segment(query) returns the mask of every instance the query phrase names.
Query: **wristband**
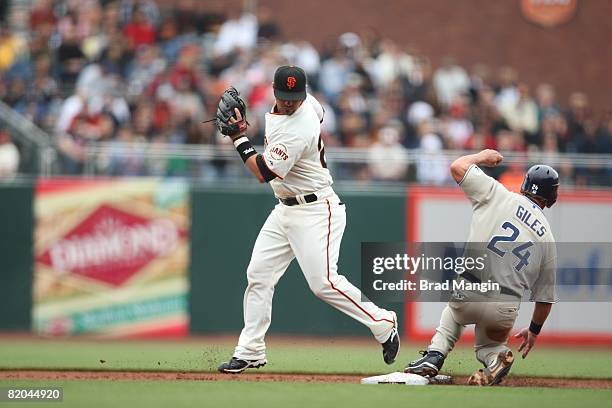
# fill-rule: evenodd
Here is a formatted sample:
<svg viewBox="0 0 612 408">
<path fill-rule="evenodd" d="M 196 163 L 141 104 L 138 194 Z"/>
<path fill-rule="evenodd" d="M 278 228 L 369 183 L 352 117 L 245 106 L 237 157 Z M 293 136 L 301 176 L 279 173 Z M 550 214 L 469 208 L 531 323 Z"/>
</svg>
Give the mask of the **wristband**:
<svg viewBox="0 0 612 408">
<path fill-rule="evenodd" d="M 233 141 L 234 144 L 243 162 L 246 162 L 248 158 L 256 154 L 257 153 L 249 140 L 246 136 L 242 136 L 237 139 Z"/>
<path fill-rule="evenodd" d="M 532 321 L 530 322 L 529 331 L 538 336 L 542 328 L 543 324 L 538 324 Z"/>
</svg>

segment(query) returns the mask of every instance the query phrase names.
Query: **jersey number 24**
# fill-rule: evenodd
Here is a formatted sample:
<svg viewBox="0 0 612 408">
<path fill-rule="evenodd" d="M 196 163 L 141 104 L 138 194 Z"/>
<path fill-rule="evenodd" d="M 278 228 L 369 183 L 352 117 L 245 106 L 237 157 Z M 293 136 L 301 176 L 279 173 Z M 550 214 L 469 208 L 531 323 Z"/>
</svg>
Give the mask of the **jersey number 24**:
<svg viewBox="0 0 612 408">
<path fill-rule="evenodd" d="M 511 231 L 511 235 L 508 236 L 500 235 L 493 236 L 487 246 L 487 248 L 502 258 L 507 252 L 501 249 L 496 246 L 498 242 L 515 242 L 519 235 L 519 230 L 515 225 L 507 221 L 502 224 L 502 229 Z M 529 264 L 528 260 L 531 254 L 528 248 L 534 245 L 530 240 L 514 248 L 511 252 L 518 258 L 519 262 L 514 267 L 518 272 L 525 266 Z"/>
</svg>

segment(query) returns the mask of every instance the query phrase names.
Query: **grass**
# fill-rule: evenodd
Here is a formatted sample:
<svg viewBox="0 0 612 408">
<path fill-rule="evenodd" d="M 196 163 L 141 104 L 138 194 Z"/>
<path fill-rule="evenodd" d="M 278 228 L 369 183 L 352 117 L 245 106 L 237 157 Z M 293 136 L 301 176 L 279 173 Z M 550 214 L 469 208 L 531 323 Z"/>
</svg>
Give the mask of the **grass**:
<svg viewBox="0 0 612 408">
<path fill-rule="evenodd" d="M 476 388 L 460 386 L 444 387 L 372 386 L 345 384 L 255 382 L 220 381 L 214 382 L 177 380 L 173 381 L 85 381 L 81 380 L 25 381 L 0 380 L 0 387 L 60 386 L 64 388 L 64 402 L 56 406 L 69 407 L 137 407 L 158 408 L 243 406 L 273 408 L 300 407 L 371 408 L 377 405 L 388 407 L 426 406 L 430 408 L 455 406 L 482 407 L 549 407 L 561 408 L 581 406 L 594 407 L 612 406 L 612 390 L 525 388 Z M 7 339 L 0 338 L 0 369 L 36 368 L 41 369 L 214 371 L 218 363 L 231 355 L 233 343 L 211 339 L 163 342 L 119 341 Z M 382 362 L 379 346 L 372 342 L 365 343 L 336 341 L 308 343 L 286 339 L 269 342 L 269 366 L 257 372 L 345 373 L 378 374 L 402 369 L 407 361 L 417 356 L 415 345 L 403 344 L 399 361 L 389 367 Z M 534 350 L 527 360 L 517 360 L 511 375 L 569 377 L 612 378 L 612 349 L 556 348 L 539 347 Z M 470 348 L 457 348 L 446 362 L 445 371 L 455 374 L 469 374 L 479 366 Z M 19 407 L 40 407 L 40 403 L 20 402 Z"/>
<path fill-rule="evenodd" d="M 232 354 L 233 344 L 214 340 L 154 342 L 131 341 L 127 342 L 74 340 L 68 341 L 18 339 L 20 340 L 0 339 L 0 369 L 16 369 L 20 368 L 41 369 L 105 370 L 215 371 L 218 364 Z M 382 362 L 379 346 L 372 341 L 361 344 L 336 342 L 310 344 L 299 341 L 278 340 L 270 342 L 268 354 L 269 365 L 260 372 L 297 373 L 339 373 L 378 374 L 402 369 L 407 362 L 417 357 L 418 347 L 403 343 L 400 357 L 394 365 L 388 366 Z M 612 378 L 612 350 L 606 349 L 536 347 L 526 360 L 517 359 L 512 371 L 512 375 L 557 377 Z M 480 366 L 470 348 L 457 348 L 448 358 L 444 368 L 447 373 L 462 375 L 470 374 Z"/>
<path fill-rule="evenodd" d="M 62 407 L 142 407 L 152 408 L 172 406 L 172 408 L 187 407 L 224 407 L 241 406 L 275 408 L 299 407 L 370 408 L 379 405 L 387 407 L 408 407 L 412 406 L 443 407 L 459 406 L 475 407 L 549 407 L 560 408 L 582 406 L 588 407 L 609 406 L 612 399 L 612 390 L 488 388 L 478 389 L 463 386 L 449 387 L 369 386 L 354 384 L 316 384 L 296 383 L 208 382 L 186 381 L 160 382 L 121 381 L 111 382 L 76 381 L 60 382 L 12 382 L 0 381 L 0 386 L 62 386 L 64 390 L 64 401 Z M 41 407 L 40 403 L 19 403 L 20 407 Z"/>
</svg>

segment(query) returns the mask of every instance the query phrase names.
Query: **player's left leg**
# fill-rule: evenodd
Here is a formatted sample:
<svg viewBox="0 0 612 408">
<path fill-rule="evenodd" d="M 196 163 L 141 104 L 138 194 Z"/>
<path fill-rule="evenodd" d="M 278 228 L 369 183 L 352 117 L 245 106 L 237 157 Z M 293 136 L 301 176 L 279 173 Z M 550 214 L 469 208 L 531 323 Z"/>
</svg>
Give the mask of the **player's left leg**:
<svg viewBox="0 0 612 408">
<path fill-rule="evenodd" d="M 421 352 L 422 357 L 409 363 L 405 368 L 404 372 L 429 377 L 435 377 L 441 369 L 448 354 L 454 347 L 460 336 L 465 326 L 466 322 L 462 312 L 469 308 L 469 304 L 450 302 L 445 308 L 441 315 L 439 324 L 429 346 L 426 351 Z"/>
<path fill-rule="evenodd" d="M 486 311 L 483 315 L 482 321 L 478 322 L 475 327 L 476 342 L 475 347 L 476 357 L 485 367 L 477 371 L 468 379 L 468 384 L 473 385 L 494 385 L 499 383 L 509 372 L 514 361 L 514 356 L 507 344 L 509 335 L 518 314 L 519 306 L 519 302 L 499 303 L 486 303 Z"/>
<path fill-rule="evenodd" d="M 328 199 L 305 205 L 291 207 L 291 222 L 287 234 L 296 258 L 313 293 L 327 303 L 368 327 L 384 349 L 387 343 L 388 352 L 383 351 L 387 363 L 393 362 L 399 350 L 399 337 L 397 331 L 397 319 L 395 313 L 381 308 L 366 299 L 358 288 L 353 285 L 343 276 L 337 273 L 337 264 L 341 242 L 346 223 L 345 207 L 335 195 Z M 389 340 L 395 343 L 390 345 Z"/>
</svg>

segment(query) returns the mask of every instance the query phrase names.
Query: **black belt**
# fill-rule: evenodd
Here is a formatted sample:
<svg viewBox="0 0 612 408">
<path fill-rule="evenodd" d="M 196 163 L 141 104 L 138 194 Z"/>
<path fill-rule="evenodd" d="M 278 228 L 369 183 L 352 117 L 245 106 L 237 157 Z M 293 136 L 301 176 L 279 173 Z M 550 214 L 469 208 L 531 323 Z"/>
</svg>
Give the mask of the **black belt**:
<svg viewBox="0 0 612 408">
<path fill-rule="evenodd" d="M 520 299 L 523 297 L 518 293 L 511 289 L 503 286 L 500 286 L 500 293 L 503 294 L 516 297 Z M 469 281 L 473 283 L 481 283 L 481 280 L 469 272 L 463 272 L 460 276 Z"/>
<path fill-rule="evenodd" d="M 280 202 L 288 206 L 292 206 L 296 205 L 301 204 L 295 197 L 291 197 L 287 198 L 279 198 Z M 314 202 L 318 200 L 318 197 L 313 193 L 303 196 L 304 202 L 309 203 Z"/>
</svg>

